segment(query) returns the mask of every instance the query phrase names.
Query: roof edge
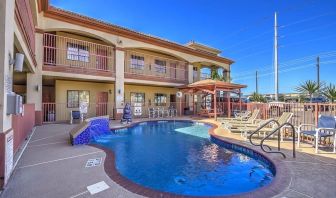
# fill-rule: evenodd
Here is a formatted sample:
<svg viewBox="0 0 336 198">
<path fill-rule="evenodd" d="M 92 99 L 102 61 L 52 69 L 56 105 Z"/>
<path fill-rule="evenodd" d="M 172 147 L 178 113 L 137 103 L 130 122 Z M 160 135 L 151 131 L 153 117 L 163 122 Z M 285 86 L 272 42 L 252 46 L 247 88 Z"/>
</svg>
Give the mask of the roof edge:
<svg viewBox="0 0 336 198">
<path fill-rule="evenodd" d="M 96 19 L 89 17 L 73 12 L 61 9 L 50 5 L 48 0 L 39 0 L 41 11 L 43 11 L 45 17 L 63 21 L 101 31 L 113 34 L 135 40 L 163 47 L 174 50 L 208 59 L 211 60 L 231 65 L 234 61 L 233 60 L 216 55 L 193 49 L 187 46 L 170 41 L 150 35 L 139 32 L 123 27 L 109 23 Z"/>
</svg>

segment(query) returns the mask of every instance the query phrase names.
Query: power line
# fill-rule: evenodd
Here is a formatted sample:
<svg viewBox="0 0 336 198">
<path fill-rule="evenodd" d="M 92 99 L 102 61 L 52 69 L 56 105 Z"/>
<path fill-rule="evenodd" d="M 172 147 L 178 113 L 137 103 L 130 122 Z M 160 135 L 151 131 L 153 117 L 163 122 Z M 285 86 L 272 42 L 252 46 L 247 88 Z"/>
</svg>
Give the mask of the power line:
<svg viewBox="0 0 336 198">
<path fill-rule="evenodd" d="M 269 20 L 273 19 L 273 16 L 266 16 L 258 19 L 253 23 L 249 23 L 253 25 L 250 25 L 243 27 L 236 31 L 231 33 L 231 34 L 225 36 L 225 38 L 229 38 L 238 34 L 240 34 L 240 33 L 250 29 L 251 27 L 258 26 Z M 289 7 L 283 11 L 278 13 L 285 13 L 301 9 L 308 5 L 312 5 L 311 3 L 315 1 L 313 0 L 307 0 L 303 3 L 303 5 L 302 7 L 301 2 L 299 6 L 297 5 Z"/>
<path fill-rule="evenodd" d="M 326 52 L 321 52 L 316 54 L 290 60 L 289 60 L 282 62 L 279 63 L 281 69 L 294 65 L 295 65 L 298 63 L 302 63 L 310 61 L 315 60 L 316 56 L 320 56 L 322 58 L 327 58 L 336 56 L 336 51 L 330 51 Z M 266 66 L 257 68 L 259 72 L 264 71 L 272 70 L 273 69 L 270 64 Z M 251 70 L 243 72 L 240 72 L 239 75 L 233 76 L 234 78 L 236 77 L 245 76 L 244 74 L 250 73 L 254 73 L 255 71 L 255 69 L 251 69 Z"/>
<path fill-rule="evenodd" d="M 319 29 L 331 26 L 336 24 L 336 23 L 331 23 L 329 24 L 323 24 L 323 25 L 312 28 L 309 28 L 305 29 L 295 32 L 283 35 L 282 36 L 281 38 L 284 38 L 290 35 L 295 35 L 297 34 L 306 32 L 311 31 L 317 29 Z"/>
<path fill-rule="evenodd" d="M 335 14 L 335 12 L 329 12 L 331 13 L 326 13 L 319 15 L 311 17 L 301 20 L 297 21 L 284 25 L 283 25 L 278 28 L 283 28 L 295 25 L 301 23 L 308 21 L 310 21 L 324 16 L 331 15 Z"/>
<path fill-rule="evenodd" d="M 294 45 L 299 45 L 315 41 L 322 40 L 330 38 L 336 37 L 336 35 L 331 35 L 329 36 L 321 37 L 314 39 L 308 40 L 301 42 L 296 42 L 283 45 L 279 46 L 281 47 L 294 46 L 292 45 L 296 46 Z"/>
<path fill-rule="evenodd" d="M 304 68 L 316 66 L 316 63 L 311 63 L 311 64 L 300 66 L 289 68 L 284 69 L 279 71 L 279 73 L 282 73 L 295 70 L 302 69 Z M 252 75 L 249 75 L 247 76 L 235 79 L 233 80 L 238 80 L 254 78 L 256 76 Z M 335 60 L 327 61 L 320 62 L 320 64 L 336 63 L 336 58 Z M 262 77 L 267 76 L 274 74 L 274 72 L 269 72 L 271 73 L 267 73 L 259 75 L 258 76 L 258 77 Z"/>
</svg>

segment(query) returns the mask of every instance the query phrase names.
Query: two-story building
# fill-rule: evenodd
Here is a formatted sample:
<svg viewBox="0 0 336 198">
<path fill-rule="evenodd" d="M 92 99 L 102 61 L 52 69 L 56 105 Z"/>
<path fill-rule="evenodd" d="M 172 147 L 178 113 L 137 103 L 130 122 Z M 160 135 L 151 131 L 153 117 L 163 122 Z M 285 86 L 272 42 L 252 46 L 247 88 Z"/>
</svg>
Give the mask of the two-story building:
<svg viewBox="0 0 336 198">
<path fill-rule="evenodd" d="M 204 79 L 210 78 L 211 70 L 216 70 L 230 80 L 230 67 L 233 61 L 220 56 L 221 51 L 195 42 L 183 45 L 78 14 L 57 8 L 49 4 L 48 0 L 1 0 L 0 5 L 0 59 L 1 63 L 0 72 L 1 87 L 0 96 L 0 116 L 1 148 L 12 148 L 6 142 L 12 137 L 14 141 L 14 154 L 25 136 L 16 137 L 16 129 L 25 132 L 29 127 L 19 128 L 23 118 L 6 114 L 7 93 L 14 92 L 24 97 L 25 123 L 33 120 L 34 124 L 63 121 L 69 120 L 70 111 L 77 109 L 82 102 L 88 102 L 88 116 L 110 115 L 111 118 L 118 118 L 125 103 L 140 104 L 143 108 L 143 115 L 146 115 L 148 108 L 162 106 L 167 107 L 172 105 L 178 108 L 176 95 L 177 87 Z M 12 61 L 16 53 L 24 54 L 24 64 L 23 72 L 14 72 Z M 5 149 L 1 149 L 1 170 L 2 175 L 6 174 L 3 184 L 7 180 L 11 167 L 6 167 L 8 157 Z M 181 99 L 184 107 L 190 105 L 191 97 L 186 96 Z"/>
</svg>

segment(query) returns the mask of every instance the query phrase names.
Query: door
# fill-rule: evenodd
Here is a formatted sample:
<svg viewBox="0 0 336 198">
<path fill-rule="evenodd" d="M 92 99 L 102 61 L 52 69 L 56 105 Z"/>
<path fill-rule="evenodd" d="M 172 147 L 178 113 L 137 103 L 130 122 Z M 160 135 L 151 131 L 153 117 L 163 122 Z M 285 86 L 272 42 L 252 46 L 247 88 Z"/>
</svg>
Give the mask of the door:
<svg viewBox="0 0 336 198">
<path fill-rule="evenodd" d="M 97 116 L 101 116 L 108 115 L 108 92 L 99 92 L 97 93 L 97 97 L 96 112 Z"/>
<path fill-rule="evenodd" d="M 174 106 L 172 107 L 176 108 L 176 95 L 175 94 L 171 94 L 170 97 L 170 106 Z"/>
<path fill-rule="evenodd" d="M 108 70 L 108 64 L 107 53 L 107 49 L 103 48 L 97 48 L 97 54 L 96 61 L 97 59 L 97 64 L 96 66 L 97 70 L 106 70 L 104 71 Z"/>
</svg>

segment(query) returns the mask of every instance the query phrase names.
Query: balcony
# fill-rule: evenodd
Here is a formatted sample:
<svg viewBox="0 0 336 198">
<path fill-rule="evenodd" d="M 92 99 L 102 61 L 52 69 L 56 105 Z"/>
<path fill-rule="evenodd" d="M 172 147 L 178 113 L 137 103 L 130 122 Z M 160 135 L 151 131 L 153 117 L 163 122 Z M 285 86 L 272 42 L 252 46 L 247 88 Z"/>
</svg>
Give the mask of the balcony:
<svg viewBox="0 0 336 198">
<path fill-rule="evenodd" d="M 163 56 L 156 56 L 151 54 L 147 54 L 133 51 L 127 51 L 125 61 L 126 59 L 125 68 L 125 78 L 137 79 L 155 81 L 161 81 L 166 82 L 179 83 L 184 84 L 188 82 L 188 77 L 187 62 L 182 61 L 173 59 L 167 58 Z"/>
<path fill-rule="evenodd" d="M 43 40 L 44 49 L 43 68 L 44 71 L 62 72 L 80 74 L 100 76 L 109 77 L 113 77 L 115 74 L 115 69 L 114 58 L 115 56 L 114 47 L 91 42 L 57 35 L 48 33 L 44 33 Z"/>
</svg>

